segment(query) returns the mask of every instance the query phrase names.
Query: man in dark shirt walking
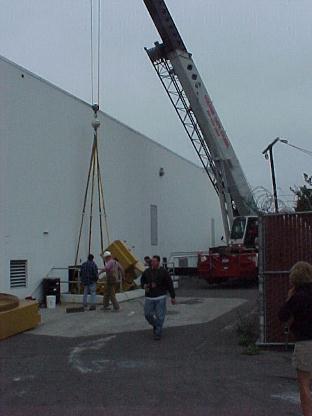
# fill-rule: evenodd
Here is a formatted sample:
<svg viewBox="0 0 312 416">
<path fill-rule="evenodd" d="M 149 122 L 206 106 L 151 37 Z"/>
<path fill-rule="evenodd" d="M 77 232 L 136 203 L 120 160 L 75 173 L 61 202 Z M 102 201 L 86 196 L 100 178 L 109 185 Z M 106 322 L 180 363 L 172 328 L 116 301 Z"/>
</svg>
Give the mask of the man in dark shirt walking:
<svg viewBox="0 0 312 416">
<path fill-rule="evenodd" d="M 81 282 L 84 286 L 83 302 L 83 306 L 87 308 L 87 299 L 89 292 L 91 295 L 91 305 L 89 310 L 96 310 L 96 283 L 98 279 L 98 268 L 94 260 L 94 256 L 89 253 L 88 260 L 81 265 L 80 276 Z"/>
<path fill-rule="evenodd" d="M 164 323 L 166 312 L 166 297 L 167 291 L 169 291 L 172 304 L 176 304 L 175 293 L 172 280 L 167 270 L 160 266 L 160 256 L 153 256 L 151 262 L 151 267 L 144 271 L 141 278 L 141 285 L 145 290 L 145 295 L 144 314 L 146 319 L 153 328 L 154 338 L 156 340 L 161 340 L 162 328 Z"/>
</svg>

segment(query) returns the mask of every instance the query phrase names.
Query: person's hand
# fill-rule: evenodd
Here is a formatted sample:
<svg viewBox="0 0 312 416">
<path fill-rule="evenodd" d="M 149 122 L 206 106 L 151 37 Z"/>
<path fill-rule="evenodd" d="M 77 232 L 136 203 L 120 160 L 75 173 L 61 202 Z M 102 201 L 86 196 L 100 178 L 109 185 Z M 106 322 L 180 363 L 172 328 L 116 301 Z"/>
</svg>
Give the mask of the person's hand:
<svg viewBox="0 0 312 416">
<path fill-rule="evenodd" d="M 172 305 L 176 305 L 176 299 L 175 298 L 171 298 L 171 303 Z"/>
<path fill-rule="evenodd" d="M 293 296 L 295 292 L 295 287 L 293 286 L 291 287 L 290 287 L 289 291 L 288 289 L 287 301 L 291 299 L 292 295 Z"/>
</svg>

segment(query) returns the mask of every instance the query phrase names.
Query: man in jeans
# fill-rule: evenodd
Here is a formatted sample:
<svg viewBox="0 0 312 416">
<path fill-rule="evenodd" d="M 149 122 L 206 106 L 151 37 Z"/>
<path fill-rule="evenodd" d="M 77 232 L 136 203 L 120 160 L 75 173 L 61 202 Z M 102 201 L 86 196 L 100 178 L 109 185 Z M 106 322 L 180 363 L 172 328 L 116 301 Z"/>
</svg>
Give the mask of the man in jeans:
<svg viewBox="0 0 312 416">
<path fill-rule="evenodd" d="M 83 305 L 86 309 L 87 305 L 87 299 L 89 292 L 91 295 L 91 305 L 89 310 L 96 310 L 96 283 L 98 279 L 98 268 L 94 260 L 94 256 L 89 253 L 88 260 L 81 265 L 80 276 L 81 282 L 84 286 L 83 301 Z"/>
<path fill-rule="evenodd" d="M 124 271 L 122 267 L 118 261 L 113 258 L 111 252 L 106 251 L 101 255 L 105 263 L 104 268 L 101 273 L 106 272 L 107 285 L 103 300 L 103 310 L 110 310 L 109 303 L 111 301 L 115 312 L 120 311 L 120 306 L 116 298 L 116 289 L 117 283 L 124 279 Z"/>
<path fill-rule="evenodd" d="M 161 340 L 162 328 L 164 323 L 166 312 L 166 297 L 167 291 L 169 291 L 172 305 L 176 304 L 175 293 L 172 280 L 167 270 L 160 266 L 160 256 L 153 256 L 151 262 L 151 267 L 144 271 L 141 278 L 141 285 L 145 290 L 145 298 L 144 313 L 146 319 L 153 328 L 154 340 Z"/>
</svg>

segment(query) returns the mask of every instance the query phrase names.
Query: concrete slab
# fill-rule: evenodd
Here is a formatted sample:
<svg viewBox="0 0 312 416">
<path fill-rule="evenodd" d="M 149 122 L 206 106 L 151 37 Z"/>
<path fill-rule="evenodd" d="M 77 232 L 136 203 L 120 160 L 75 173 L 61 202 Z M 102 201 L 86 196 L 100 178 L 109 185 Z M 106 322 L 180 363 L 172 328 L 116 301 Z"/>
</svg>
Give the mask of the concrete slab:
<svg viewBox="0 0 312 416">
<path fill-rule="evenodd" d="M 31 334 L 65 337 L 77 337 L 112 334 L 150 329 L 143 316 L 143 311 L 144 299 L 137 299 L 122 304 L 120 312 L 104 312 L 99 308 L 95 311 L 89 311 L 67 314 L 65 311 L 65 305 L 61 305 L 54 309 L 41 309 L 42 324 L 35 329 L 27 332 Z M 178 298 L 177 305 L 173 305 L 168 301 L 168 311 L 165 324 L 166 327 L 172 327 L 197 324 L 209 322 L 238 307 L 247 301 L 245 299 L 229 298 Z"/>
</svg>

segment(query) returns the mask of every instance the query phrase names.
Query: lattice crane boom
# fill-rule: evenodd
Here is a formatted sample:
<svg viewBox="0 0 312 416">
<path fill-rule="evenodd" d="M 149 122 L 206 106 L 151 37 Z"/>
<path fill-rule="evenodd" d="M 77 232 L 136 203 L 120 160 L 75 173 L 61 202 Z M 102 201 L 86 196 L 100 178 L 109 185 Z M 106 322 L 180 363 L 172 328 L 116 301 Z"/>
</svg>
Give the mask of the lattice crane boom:
<svg viewBox="0 0 312 416">
<path fill-rule="evenodd" d="M 234 216 L 244 216 L 257 215 L 258 210 L 249 185 L 230 141 L 216 111 L 202 79 L 196 67 L 191 54 L 187 50 L 164 1 L 160 0 L 143 0 L 162 40 L 162 44 L 156 42 L 154 47 L 146 50 L 149 57 L 181 121 L 219 197 L 226 239 L 228 242 Z"/>
</svg>

